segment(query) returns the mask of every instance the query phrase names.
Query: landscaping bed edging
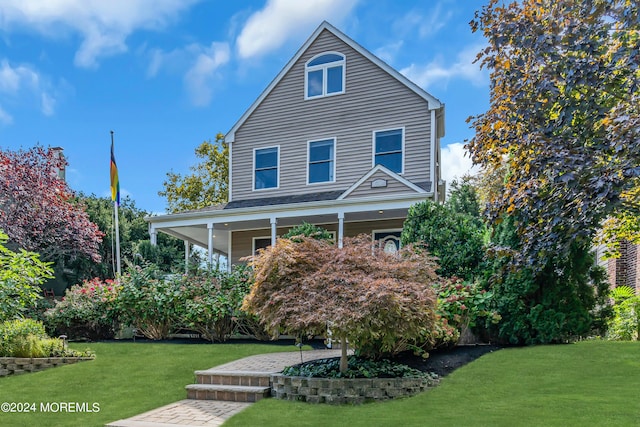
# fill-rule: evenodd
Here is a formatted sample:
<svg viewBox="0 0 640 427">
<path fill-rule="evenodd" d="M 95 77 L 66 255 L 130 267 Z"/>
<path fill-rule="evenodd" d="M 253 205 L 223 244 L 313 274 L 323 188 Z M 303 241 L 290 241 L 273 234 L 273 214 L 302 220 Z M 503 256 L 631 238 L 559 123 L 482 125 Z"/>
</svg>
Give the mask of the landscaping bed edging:
<svg viewBox="0 0 640 427">
<path fill-rule="evenodd" d="M 35 372 L 62 365 L 76 363 L 80 361 L 93 360 L 93 357 L 60 357 L 38 358 L 27 358 L 5 357 L 0 357 L 0 377 L 25 373 L 30 372 Z"/>
<path fill-rule="evenodd" d="M 439 379 L 413 378 L 323 378 L 288 376 L 280 374 L 274 374 L 271 378 L 272 387 L 271 392 L 272 397 L 285 400 L 302 401 L 313 403 L 344 404 L 359 404 L 375 400 L 384 400 L 415 395 L 427 389 L 435 386 L 439 383 Z"/>
</svg>

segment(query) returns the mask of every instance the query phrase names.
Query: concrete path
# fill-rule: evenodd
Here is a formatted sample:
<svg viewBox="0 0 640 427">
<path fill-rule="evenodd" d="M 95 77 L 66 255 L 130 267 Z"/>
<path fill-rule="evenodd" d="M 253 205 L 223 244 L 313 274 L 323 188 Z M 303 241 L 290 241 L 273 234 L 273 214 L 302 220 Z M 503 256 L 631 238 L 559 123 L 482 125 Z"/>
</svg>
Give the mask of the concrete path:
<svg viewBox="0 0 640 427">
<path fill-rule="evenodd" d="M 227 419 L 251 405 L 251 403 L 219 401 L 195 400 L 185 399 L 139 415 L 107 424 L 107 427 L 175 427 L 204 426 L 208 427 L 219 426 Z M 301 352 L 282 352 L 257 355 L 244 358 L 211 368 L 217 370 L 259 372 L 270 372 L 274 373 L 281 372 L 285 367 L 301 363 Z M 306 361 L 324 358 L 336 357 L 340 355 L 340 350 L 314 350 L 302 352 L 302 361 Z"/>
</svg>

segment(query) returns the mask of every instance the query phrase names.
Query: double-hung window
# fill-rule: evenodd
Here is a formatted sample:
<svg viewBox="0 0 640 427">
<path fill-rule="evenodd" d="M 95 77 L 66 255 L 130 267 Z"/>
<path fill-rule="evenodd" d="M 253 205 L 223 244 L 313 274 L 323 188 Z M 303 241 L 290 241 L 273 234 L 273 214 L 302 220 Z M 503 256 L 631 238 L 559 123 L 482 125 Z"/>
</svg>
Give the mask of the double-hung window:
<svg viewBox="0 0 640 427">
<path fill-rule="evenodd" d="M 335 182 L 335 138 L 322 140 L 312 141 L 308 141 L 308 184 L 331 182 Z"/>
<path fill-rule="evenodd" d="M 263 148 L 254 150 L 254 190 L 268 189 L 273 188 L 278 188 L 279 176 L 279 147 L 275 147 Z"/>
<path fill-rule="evenodd" d="M 373 139 L 374 151 L 374 158 L 373 160 L 374 166 L 380 164 L 392 171 L 399 174 L 403 173 L 403 159 L 404 137 L 404 130 L 401 128 L 389 130 L 375 131 Z"/>
<path fill-rule="evenodd" d="M 306 63 L 305 82 L 305 99 L 315 98 L 344 93 L 345 91 L 345 56 L 339 53 L 330 52 L 317 55 Z"/>
</svg>

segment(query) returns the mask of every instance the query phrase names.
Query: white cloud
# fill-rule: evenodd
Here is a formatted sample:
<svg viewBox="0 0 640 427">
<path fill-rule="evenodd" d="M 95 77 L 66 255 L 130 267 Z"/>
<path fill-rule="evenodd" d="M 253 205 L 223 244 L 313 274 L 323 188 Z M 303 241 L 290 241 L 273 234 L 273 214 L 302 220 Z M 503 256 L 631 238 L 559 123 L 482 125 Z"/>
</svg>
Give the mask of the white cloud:
<svg viewBox="0 0 640 427">
<path fill-rule="evenodd" d="M 443 1 L 436 3 L 434 8 L 427 13 L 422 13 L 416 10 L 412 10 L 396 21 L 393 25 L 394 31 L 398 33 L 406 34 L 413 31 L 417 32 L 418 36 L 422 39 L 426 38 L 436 33 L 446 25 L 453 15 L 453 12 L 449 6 L 445 12 L 443 9 Z"/>
<path fill-rule="evenodd" d="M 230 48 L 228 43 L 218 42 L 212 42 L 209 47 L 198 44 L 191 44 L 182 48 L 166 52 L 159 50 L 152 51 L 149 65 L 147 69 L 147 76 L 151 78 L 155 77 L 162 71 L 172 74 L 182 74 L 184 83 L 192 103 L 197 106 L 205 106 L 209 104 L 213 94 L 213 87 L 217 74 L 218 69 L 230 61 Z"/>
<path fill-rule="evenodd" d="M 46 116 L 51 116 L 54 114 L 56 101 L 55 99 L 45 92 L 44 91 L 41 95 L 41 109 L 42 113 Z"/>
<path fill-rule="evenodd" d="M 398 52 L 400 51 L 404 44 L 404 40 L 399 40 L 399 41 L 392 43 L 387 44 L 376 50 L 374 53 L 377 57 L 388 63 L 392 63 Z"/>
<path fill-rule="evenodd" d="M 39 104 L 42 113 L 47 116 L 53 115 L 55 111 L 56 100 L 51 93 L 51 85 L 37 71 L 26 65 L 22 65 L 12 66 L 5 58 L 0 63 L 0 94 L 3 98 L 22 103 L 31 99 L 34 102 Z M 11 115 L 3 109 L 0 113 L 0 121 L 6 124 L 13 122 Z"/>
<path fill-rule="evenodd" d="M 211 46 L 198 55 L 194 63 L 187 72 L 184 78 L 184 81 L 192 101 L 195 106 L 204 106 L 208 105 L 211 99 L 213 90 L 212 85 L 217 69 L 228 62 L 230 57 L 230 50 L 228 44 L 213 42 Z"/>
<path fill-rule="evenodd" d="M 22 88 L 27 87 L 35 88 L 39 86 L 39 82 L 40 78 L 37 72 L 28 67 L 23 65 L 12 67 L 5 58 L 0 64 L 0 92 L 7 94 L 17 94 Z"/>
<path fill-rule="evenodd" d="M 443 64 L 443 58 L 438 58 L 428 64 L 422 66 L 413 64 L 399 71 L 405 76 L 423 88 L 428 88 L 432 86 L 436 83 L 446 86 L 450 80 L 457 79 L 461 79 L 469 81 L 475 86 L 482 86 L 487 85 L 489 81 L 487 71 L 480 69 L 480 64 L 473 62 L 477 54 L 482 48 L 480 45 L 473 45 L 459 52 L 454 63 L 450 65 Z"/>
<path fill-rule="evenodd" d="M 244 59 L 257 56 L 262 56 L 279 47 L 290 37 L 308 35 L 310 28 L 314 28 L 324 20 L 337 24 L 349 14 L 359 0 L 268 0 L 264 8 L 250 16 L 236 41 L 239 56 Z"/>
<path fill-rule="evenodd" d="M 0 123 L 7 125 L 13 123 L 13 117 L 8 113 L 0 106 Z"/>
<path fill-rule="evenodd" d="M 0 4 L 0 29 L 10 30 L 15 27 L 32 29 L 49 37 L 58 37 L 64 32 L 80 33 L 83 39 L 75 57 L 75 64 L 82 67 L 96 67 L 99 58 L 127 51 L 126 39 L 131 33 L 139 29 L 154 29 L 163 28 L 183 10 L 200 0 L 132 0 L 116 1 L 94 0 L 3 0 Z"/>
<path fill-rule="evenodd" d="M 448 188 L 454 179 L 459 179 L 468 174 L 471 175 L 476 175 L 480 170 L 478 165 L 473 165 L 470 155 L 462 143 L 451 143 L 441 149 L 441 178 L 446 181 Z"/>
</svg>

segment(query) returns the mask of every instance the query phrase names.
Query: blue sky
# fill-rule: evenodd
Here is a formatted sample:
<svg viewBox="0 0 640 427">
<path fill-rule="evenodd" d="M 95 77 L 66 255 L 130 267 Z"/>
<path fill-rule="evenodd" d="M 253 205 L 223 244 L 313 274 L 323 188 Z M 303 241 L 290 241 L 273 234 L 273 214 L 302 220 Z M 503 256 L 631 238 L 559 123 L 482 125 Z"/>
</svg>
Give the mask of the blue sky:
<svg viewBox="0 0 640 427">
<path fill-rule="evenodd" d="M 245 1 L 187 0 L 1 0 L 0 5 L 0 149 L 29 148 L 37 144 L 63 147 L 69 163 L 67 181 L 74 190 L 105 197 L 109 195 L 110 130 L 115 131 L 115 148 L 122 193 L 132 197 L 139 208 L 152 212 L 163 213 L 167 202 L 158 195 L 167 172 L 185 173 L 197 160 L 193 151 L 201 142 L 228 131 L 324 19 L 328 21 L 446 104 L 446 137 L 442 140 L 444 177 L 461 176 L 470 166 L 470 160 L 464 156 L 463 141 L 474 135 L 464 119 L 483 112 L 488 107 L 489 87 L 488 73 L 472 62 L 485 43 L 481 35 L 471 33 L 468 23 L 485 2 L 480 0 L 375 0 L 249 0 Z"/>
</svg>

